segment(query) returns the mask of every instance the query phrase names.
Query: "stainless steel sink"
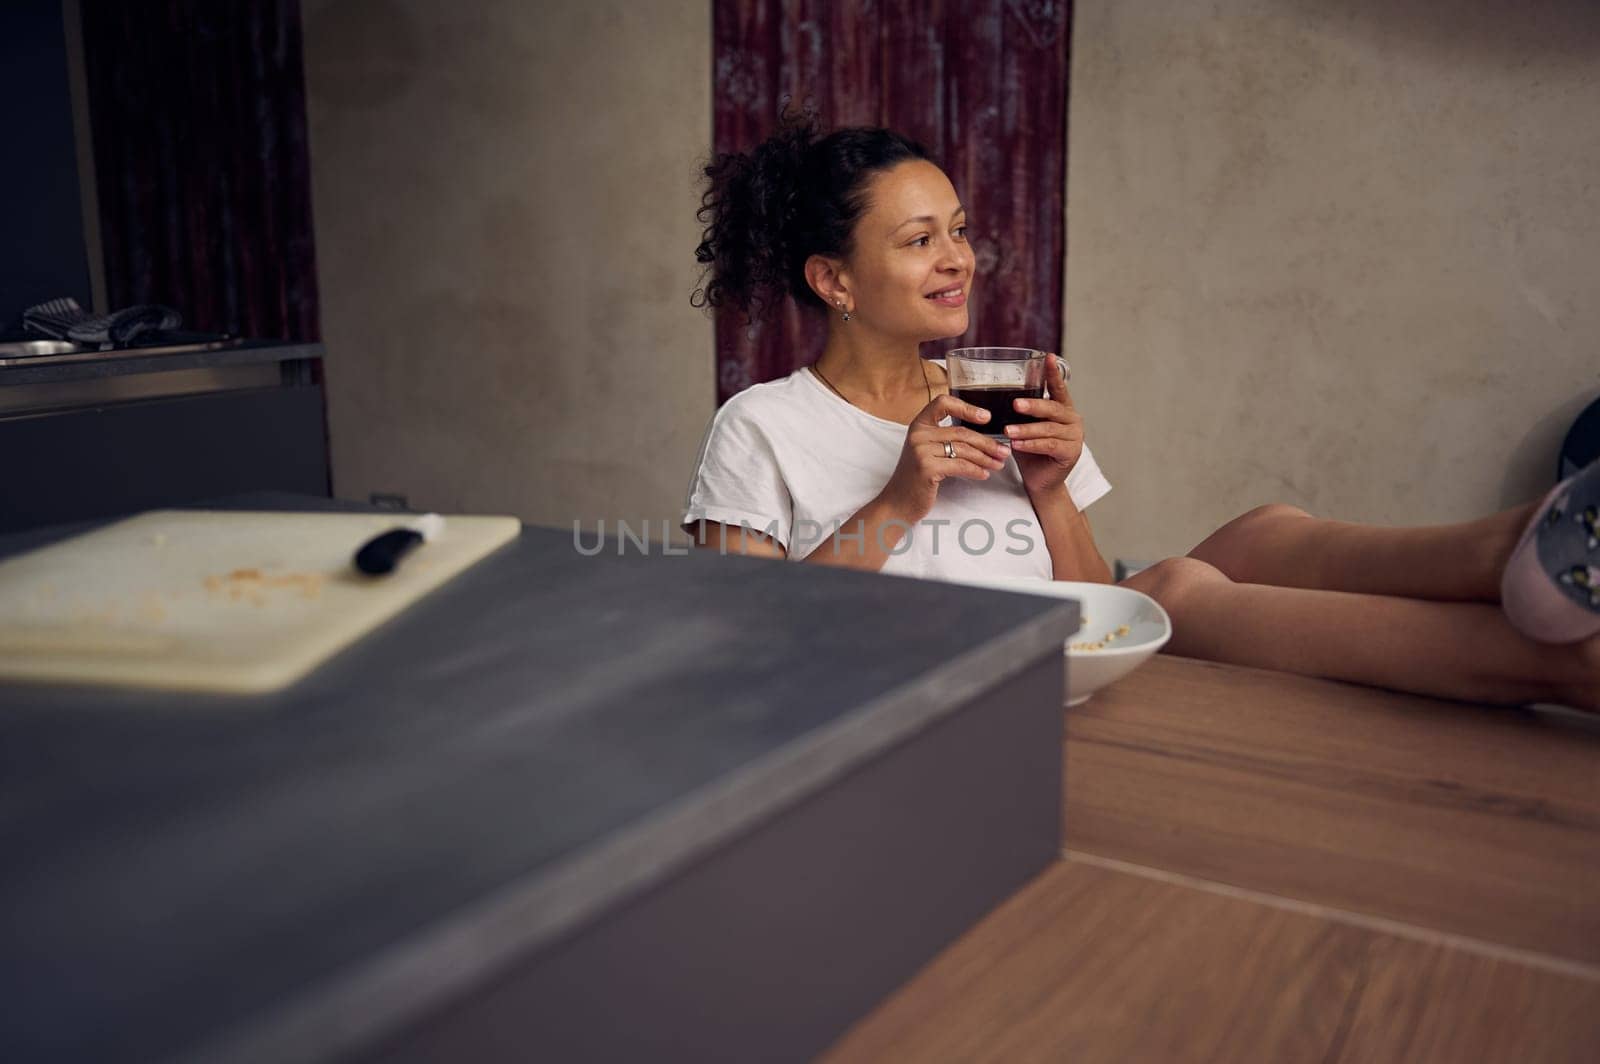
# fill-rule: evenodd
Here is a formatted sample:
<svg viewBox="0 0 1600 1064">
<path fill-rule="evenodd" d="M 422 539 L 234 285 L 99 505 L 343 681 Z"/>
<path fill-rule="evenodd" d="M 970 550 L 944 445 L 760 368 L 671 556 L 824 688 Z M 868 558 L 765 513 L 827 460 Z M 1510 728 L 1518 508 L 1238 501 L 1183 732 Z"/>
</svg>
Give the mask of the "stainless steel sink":
<svg viewBox="0 0 1600 1064">
<path fill-rule="evenodd" d="M 45 365 L 128 359 L 147 359 L 220 350 L 245 345 L 246 341 L 234 337 L 193 342 L 184 342 L 117 348 L 106 345 L 77 344 L 58 340 L 37 340 L 0 343 L 0 367 L 39 367 Z"/>
<path fill-rule="evenodd" d="M 24 341 L 0 343 L 0 360 L 67 354 L 91 350 L 90 347 L 60 340 L 30 340 Z"/>
</svg>

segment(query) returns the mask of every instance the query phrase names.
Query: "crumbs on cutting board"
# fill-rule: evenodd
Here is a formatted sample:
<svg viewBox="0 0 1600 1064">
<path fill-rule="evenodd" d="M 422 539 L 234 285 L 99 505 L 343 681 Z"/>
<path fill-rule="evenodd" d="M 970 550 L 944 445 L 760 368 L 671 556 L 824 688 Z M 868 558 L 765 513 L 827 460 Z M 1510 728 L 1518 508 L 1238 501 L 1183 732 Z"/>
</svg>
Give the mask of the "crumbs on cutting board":
<svg viewBox="0 0 1600 1064">
<path fill-rule="evenodd" d="M 158 624 L 166 619 L 167 611 L 159 594 L 150 591 L 143 596 L 138 613 L 139 619 L 152 624 Z"/>
<path fill-rule="evenodd" d="M 315 599 L 319 597 L 326 578 L 322 573 L 298 572 L 268 574 L 257 568 L 240 568 L 225 574 L 204 577 L 204 586 L 212 595 L 223 595 L 234 601 L 246 601 L 258 607 L 266 605 L 269 592 L 280 590 L 295 591 L 302 599 Z"/>
</svg>

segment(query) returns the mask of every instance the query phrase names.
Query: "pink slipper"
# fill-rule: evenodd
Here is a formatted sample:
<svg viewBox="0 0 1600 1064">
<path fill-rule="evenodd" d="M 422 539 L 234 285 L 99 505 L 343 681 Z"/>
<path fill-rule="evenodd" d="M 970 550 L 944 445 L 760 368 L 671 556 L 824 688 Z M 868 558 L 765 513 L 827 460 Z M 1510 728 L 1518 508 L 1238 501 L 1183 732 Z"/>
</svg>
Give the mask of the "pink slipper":
<svg viewBox="0 0 1600 1064">
<path fill-rule="evenodd" d="M 1600 461 L 1595 462 L 1560 484 L 1541 501 L 1502 572 L 1501 607 L 1514 627 L 1530 638 L 1545 643 L 1571 643 L 1600 633 Z"/>
</svg>

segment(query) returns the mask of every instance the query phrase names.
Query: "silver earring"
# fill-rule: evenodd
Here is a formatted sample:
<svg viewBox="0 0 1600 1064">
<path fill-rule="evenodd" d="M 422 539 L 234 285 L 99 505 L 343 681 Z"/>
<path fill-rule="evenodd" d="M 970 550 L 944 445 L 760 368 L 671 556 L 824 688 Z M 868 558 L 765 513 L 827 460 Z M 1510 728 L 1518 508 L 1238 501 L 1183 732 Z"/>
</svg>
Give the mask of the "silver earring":
<svg viewBox="0 0 1600 1064">
<path fill-rule="evenodd" d="M 847 310 L 843 310 L 842 319 L 845 322 L 849 322 L 851 318 L 851 313 Z M 842 310 L 844 307 L 843 301 L 836 301 L 836 305 Z"/>
</svg>

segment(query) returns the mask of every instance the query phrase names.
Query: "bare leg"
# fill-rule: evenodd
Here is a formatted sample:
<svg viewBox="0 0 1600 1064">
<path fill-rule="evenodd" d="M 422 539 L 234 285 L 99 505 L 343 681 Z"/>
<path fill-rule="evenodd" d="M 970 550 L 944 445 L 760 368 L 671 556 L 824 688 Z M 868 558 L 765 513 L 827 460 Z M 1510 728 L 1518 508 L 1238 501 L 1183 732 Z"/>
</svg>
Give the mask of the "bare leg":
<svg viewBox="0 0 1600 1064">
<path fill-rule="evenodd" d="M 1443 601 L 1498 603 L 1501 572 L 1536 503 L 1531 503 L 1475 521 L 1455 525 L 1409 528 L 1387 528 L 1317 518 L 1297 508 L 1284 505 L 1261 506 L 1227 523 L 1188 554 L 1213 566 L 1236 582 L 1291 588 L 1310 588 Z"/>
<path fill-rule="evenodd" d="M 1492 604 L 1424 601 L 1410 598 L 1236 583 L 1213 567 L 1190 557 L 1163 560 L 1123 582 L 1156 598 L 1173 617 L 1174 635 L 1166 650 L 1181 655 L 1342 680 L 1452 699 L 1508 704 L 1544 701 L 1600 711 L 1600 636 L 1569 645 L 1540 644 L 1521 636 Z"/>
</svg>

